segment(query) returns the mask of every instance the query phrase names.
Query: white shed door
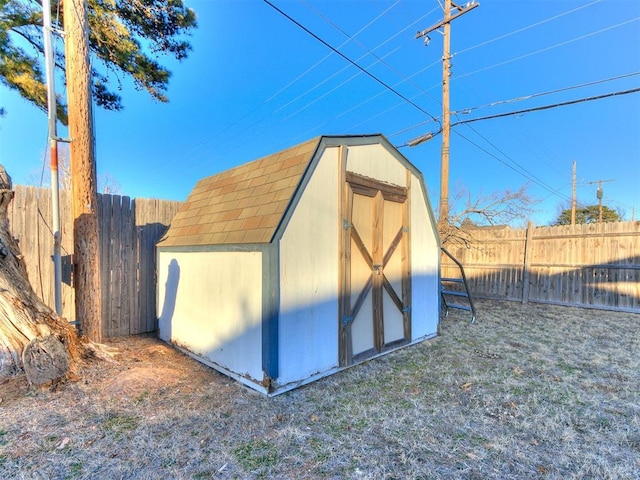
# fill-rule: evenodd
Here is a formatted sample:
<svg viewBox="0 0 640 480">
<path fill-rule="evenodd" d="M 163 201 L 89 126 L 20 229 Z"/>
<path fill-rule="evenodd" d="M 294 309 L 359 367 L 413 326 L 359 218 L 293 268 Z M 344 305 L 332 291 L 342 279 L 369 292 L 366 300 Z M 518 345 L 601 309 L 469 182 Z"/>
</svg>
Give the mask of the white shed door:
<svg viewBox="0 0 640 480">
<path fill-rule="evenodd" d="M 411 336 L 408 203 L 406 188 L 386 184 L 347 172 L 343 208 L 344 225 L 343 240 L 341 314 L 340 343 L 340 359 L 342 367 L 373 356 L 385 350 L 410 341 Z"/>
</svg>

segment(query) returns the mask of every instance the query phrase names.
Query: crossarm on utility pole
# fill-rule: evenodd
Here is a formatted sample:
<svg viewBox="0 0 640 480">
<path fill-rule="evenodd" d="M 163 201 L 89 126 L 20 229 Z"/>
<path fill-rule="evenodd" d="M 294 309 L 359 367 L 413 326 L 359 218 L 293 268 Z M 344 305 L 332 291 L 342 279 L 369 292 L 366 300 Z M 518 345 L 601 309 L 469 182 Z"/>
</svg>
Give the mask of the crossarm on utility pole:
<svg viewBox="0 0 640 480">
<path fill-rule="evenodd" d="M 475 2 L 470 4 L 463 7 L 458 6 L 451 2 L 451 4 L 459 11 L 448 18 L 446 18 L 437 23 L 430 27 L 422 31 L 417 32 L 416 37 L 414 38 L 418 39 L 437 29 L 441 27 L 446 23 L 448 23 L 462 15 L 481 5 Z"/>
</svg>

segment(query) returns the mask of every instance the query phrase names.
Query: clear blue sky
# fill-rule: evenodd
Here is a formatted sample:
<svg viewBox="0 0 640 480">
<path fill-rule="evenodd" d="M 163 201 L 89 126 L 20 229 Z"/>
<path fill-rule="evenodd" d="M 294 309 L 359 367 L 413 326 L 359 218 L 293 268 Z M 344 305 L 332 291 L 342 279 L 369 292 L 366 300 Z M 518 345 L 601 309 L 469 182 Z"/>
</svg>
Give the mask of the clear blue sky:
<svg viewBox="0 0 640 480">
<path fill-rule="evenodd" d="M 170 104 L 159 104 L 124 80 L 122 86 L 124 112 L 95 111 L 98 175 L 110 174 L 129 196 L 184 200 L 198 179 L 285 148 L 318 135 L 382 133 L 396 146 L 438 127 L 423 112 L 440 117 L 442 36 L 435 31 L 428 46 L 414 36 L 443 17 L 437 0 L 365 1 L 272 0 L 275 5 L 416 105 L 411 104 L 383 87 L 262 1 L 185 0 L 198 15 L 199 27 L 191 38 L 193 52 L 183 63 L 167 62 L 173 73 L 168 93 Z M 521 0 L 480 0 L 481 6 L 452 22 L 452 62 L 451 107 L 456 111 L 555 90 L 563 91 L 516 102 L 482 108 L 454 117 L 455 121 L 580 99 L 640 87 L 640 3 L 636 0 Z M 515 188 L 530 181 L 530 193 L 541 200 L 532 219 L 542 225 L 556 217 L 558 203 L 568 204 L 571 193 L 571 163 L 577 161 L 579 201 L 596 204 L 596 186 L 586 183 L 600 179 L 615 180 L 604 184 L 604 203 L 640 218 L 640 92 L 557 108 L 456 127 L 451 140 L 450 188 L 463 183 L 475 194 Z M 47 128 L 46 115 L 0 85 L 0 104 L 8 112 L 0 121 L 0 159 L 17 183 L 28 183 L 38 176 L 46 149 Z M 401 152 L 423 172 L 435 209 L 439 193 L 440 136 L 415 148 L 400 148 Z M 568 88 L 598 81 L 583 88 Z"/>
</svg>

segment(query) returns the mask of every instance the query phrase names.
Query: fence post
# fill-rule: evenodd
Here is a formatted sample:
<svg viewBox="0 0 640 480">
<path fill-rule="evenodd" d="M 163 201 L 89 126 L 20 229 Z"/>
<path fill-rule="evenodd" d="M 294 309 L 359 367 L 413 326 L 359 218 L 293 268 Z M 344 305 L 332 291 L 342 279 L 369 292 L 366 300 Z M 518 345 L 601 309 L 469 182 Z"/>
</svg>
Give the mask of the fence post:
<svg viewBox="0 0 640 480">
<path fill-rule="evenodd" d="M 532 246 L 533 248 L 532 241 L 534 226 L 533 222 L 529 221 L 527 226 L 524 250 L 523 277 L 522 299 L 522 303 L 524 304 L 528 303 L 529 295 L 530 271 L 531 266 Z"/>
</svg>

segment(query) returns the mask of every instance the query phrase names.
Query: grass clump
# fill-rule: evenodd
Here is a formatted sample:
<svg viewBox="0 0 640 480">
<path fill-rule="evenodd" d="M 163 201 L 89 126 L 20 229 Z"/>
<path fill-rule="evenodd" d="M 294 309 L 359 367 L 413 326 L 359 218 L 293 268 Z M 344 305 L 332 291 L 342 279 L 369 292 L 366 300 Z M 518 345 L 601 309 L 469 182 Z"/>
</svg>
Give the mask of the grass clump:
<svg viewBox="0 0 640 480">
<path fill-rule="evenodd" d="M 232 454 L 236 460 L 242 467 L 245 471 L 257 473 L 266 472 L 278 462 L 279 456 L 276 448 L 274 444 L 262 439 L 253 439 L 250 441 L 239 445 L 232 449 Z"/>
</svg>

